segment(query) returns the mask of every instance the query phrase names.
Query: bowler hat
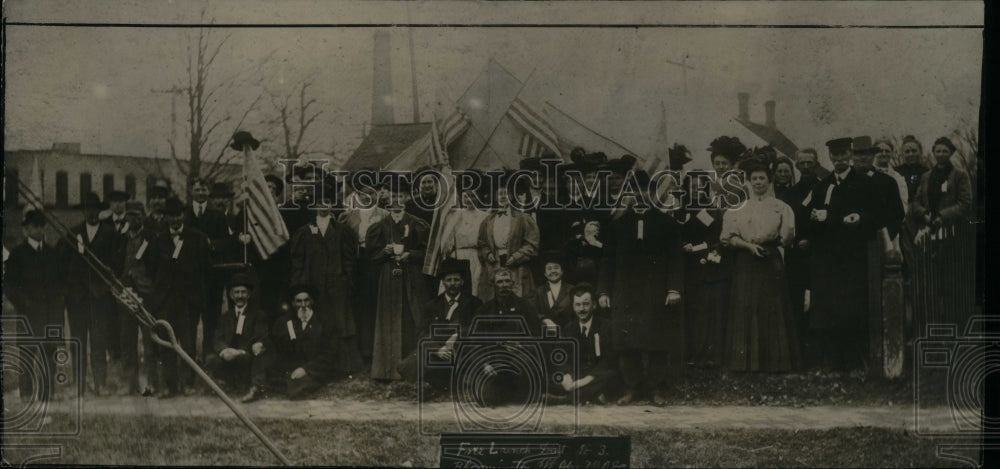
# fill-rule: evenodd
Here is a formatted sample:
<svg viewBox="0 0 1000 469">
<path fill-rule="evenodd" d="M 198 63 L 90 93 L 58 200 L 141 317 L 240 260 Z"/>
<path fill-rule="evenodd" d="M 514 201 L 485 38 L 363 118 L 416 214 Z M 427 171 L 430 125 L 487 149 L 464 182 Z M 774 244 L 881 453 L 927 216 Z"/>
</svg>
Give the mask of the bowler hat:
<svg viewBox="0 0 1000 469">
<path fill-rule="evenodd" d="M 179 198 L 175 197 L 169 197 L 165 202 L 163 210 L 163 214 L 167 216 L 177 216 L 182 214 L 184 210 L 185 206 L 183 202 L 181 202 Z"/>
<path fill-rule="evenodd" d="M 229 198 L 235 195 L 233 191 L 230 183 L 226 182 L 217 182 L 213 183 L 209 197 L 216 198 Z"/>
<path fill-rule="evenodd" d="M 256 150 L 259 148 L 260 142 L 253 137 L 249 132 L 243 131 L 237 131 L 234 135 L 230 147 L 238 151 L 243 151 L 248 144 L 252 150 Z"/>
<path fill-rule="evenodd" d="M 119 190 L 115 190 L 110 192 L 106 198 L 108 202 L 120 202 L 127 201 L 131 199 L 131 195 L 127 192 Z"/>
<path fill-rule="evenodd" d="M 36 209 L 32 209 L 25 212 L 23 218 L 22 222 L 22 226 L 43 226 L 46 224 L 46 220 L 43 214 L 40 210 Z"/>
<path fill-rule="evenodd" d="M 237 286 L 244 286 L 249 289 L 253 289 L 253 283 L 251 277 L 245 272 L 236 272 L 232 277 L 228 284 L 228 288 L 231 289 Z"/>
<path fill-rule="evenodd" d="M 101 202 L 100 198 L 95 192 L 90 192 L 85 194 L 81 203 L 76 206 L 76 208 L 84 210 L 98 210 L 98 211 L 106 209 L 107 207 L 105 203 Z"/>
<path fill-rule="evenodd" d="M 470 262 L 467 260 L 452 258 L 445 258 L 440 265 L 437 274 L 438 278 L 442 279 L 449 274 L 458 274 L 463 275 L 470 271 Z"/>
</svg>

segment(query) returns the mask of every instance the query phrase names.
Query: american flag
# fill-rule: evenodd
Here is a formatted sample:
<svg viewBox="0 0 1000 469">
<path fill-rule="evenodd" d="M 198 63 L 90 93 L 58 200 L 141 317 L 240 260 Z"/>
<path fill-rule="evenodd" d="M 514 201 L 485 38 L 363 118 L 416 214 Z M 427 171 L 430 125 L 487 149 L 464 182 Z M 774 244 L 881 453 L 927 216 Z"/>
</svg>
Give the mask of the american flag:
<svg viewBox="0 0 1000 469">
<path fill-rule="evenodd" d="M 247 230 L 262 259 L 266 259 L 290 239 L 288 231 L 255 157 L 247 151 L 245 155 L 245 190 L 247 194 L 247 200 L 246 205 L 248 224 Z"/>
<path fill-rule="evenodd" d="M 508 114 L 515 123 L 526 132 L 522 137 L 519 147 L 519 153 L 524 158 L 541 156 L 543 152 L 547 150 L 559 155 L 558 138 L 544 117 L 529 106 L 519 98 L 515 98 L 509 109 Z"/>
<path fill-rule="evenodd" d="M 439 188 L 438 195 L 439 200 L 444 197 L 444 203 L 434 210 L 428 242 L 429 251 L 424 259 L 423 272 L 427 275 L 436 276 L 441 259 L 441 239 L 446 217 L 455 202 L 456 197 L 454 188 L 452 171 L 446 149 L 446 144 L 442 144 L 442 140 L 447 141 L 447 134 L 442 135 L 439 131 L 436 119 L 432 122 L 430 157 L 432 164 L 439 165 L 445 184 Z"/>
</svg>

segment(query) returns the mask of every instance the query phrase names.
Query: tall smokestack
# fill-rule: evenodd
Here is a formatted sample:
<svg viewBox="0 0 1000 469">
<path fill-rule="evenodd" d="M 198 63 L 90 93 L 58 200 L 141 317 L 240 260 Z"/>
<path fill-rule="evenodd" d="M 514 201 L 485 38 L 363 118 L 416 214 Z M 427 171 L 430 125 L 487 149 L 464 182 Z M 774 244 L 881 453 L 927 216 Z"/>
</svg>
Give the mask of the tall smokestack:
<svg viewBox="0 0 1000 469">
<path fill-rule="evenodd" d="M 738 93 L 739 109 L 738 117 L 742 120 L 749 120 L 749 114 L 748 110 L 749 104 L 749 93 L 742 92 Z"/>
<path fill-rule="evenodd" d="M 392 79 L 390 53 L 390 37 L 387 31 L 375 31 L 374 36 L 373 74 L 372 117 L 371 121 L 372 125 L 393 124 L 394 120 Z"/>
<path fill-rule="evenodd" d="M 775 108 L 776 104 L 774 100 L 770 100 L 765 103 L 765 107 L 766 115 L 765 124 L 767 127 L 776 128 L 775 117 Z"/>
</svg>

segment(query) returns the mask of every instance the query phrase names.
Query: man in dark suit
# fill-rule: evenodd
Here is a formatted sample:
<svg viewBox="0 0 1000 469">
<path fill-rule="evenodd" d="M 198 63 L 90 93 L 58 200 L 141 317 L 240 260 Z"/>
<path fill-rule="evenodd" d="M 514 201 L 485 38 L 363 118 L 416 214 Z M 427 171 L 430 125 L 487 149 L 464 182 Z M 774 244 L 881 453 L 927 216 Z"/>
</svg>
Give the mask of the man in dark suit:
<svg viewBox="0 0 1000 469">
<path fill-rule="evenodd" d="M 245 273 L 236 273 L 228 285 L 229 296 L 231 303 L 230 309 L 221 316 L 212 341 L 211 351 L 207 352 L 206 367 L 212 375 L 240 389 L 249 386 L 249 391 L 242 397 L 241 402 L 247 403 L 258 399 L 262 396 L 266 382 L 266 372 L 270 356 L 265 346 L 268 336 L 267 316 L 257 307 L 250 306 L 249 302 L 253 286 L 250 276 Z"/>
<path fill-rule="evenodd" d="M 579 374 L 574 377 L 573 370 L 567 369 L 563 376 L 562 387 L 567 392 L 577 391 L 580 402 L 596 401 L 602 404 L 606 403 L 606 394 L 613 390 L 617 380 L 617 357 L 612 342 L 613 333 L 609 322 L 596 313 L 597 307 L 594 287 L 588 284 L 579 284 L 571 289 L 568 294 L 572 299 L 572 307 L 575 318 L 571 319 L 564 323 L 562 331 L 563 336 L 575 339 L 578 343 L 577 361 Z"/>
<path fill-rule="evenodd" d="M 227 241 L 230 237 L 228 223 L 224 214 L 211 206 L 208 200 L 210 192 L 208 182 L 202 179 L 196 179 L 192 184 L 190 192 L 191 200 L 184 212 L 184 222 L 187 226 L 196 229 L 207 236 L 211 243 L 212 252 L 211 265 L 223 262 Z M 225 275 L 219 275 L 212 271 L 206 271 L 205 306 L 202 311 L 202 318 L 195 318 L 191 327 L 196 331 L 199 319 L 203 321 L 203 340 L 206 345 L 210 343 L 214 333 L 215 325 L 221 312 L 222 298 L 224 293 Z M 209 350 L 209 346 L 203 346 L 202 351 Z"/>
<path fill-rule="evenodd" d="M 893 241 L 899 233 L 905 214 L 903 202 L 900 197 L 899 187 L 891 176 L 874 169 L 874 158 L 879 151 L 878 147 L 873 145 L 870 137 L 864 136 L 855 138 L 852 144 L 853 164 L 853 169 L 870 179 L 871 198 L 869 202 L 873 218 L 870 228 L 882 235 L 885 249 L 890 250 L 893 246 Z"/>
<path fill-rule="evenodd" d="M 54 326 L 62 328 L 64 320 L 64 280 L 61 259 L 54 246 L 46 244 L 44 237 L 45 218 L 39 210 L 31 210 L 25 213 L 22 224 L 26 240 L 12 250 L 5 264 L 4 294 L 14 306 L 18 314 L 26 317 L 34 337 L 47 337 L 46 328 Z M 43 348 L 23 347 L 19 351 L 27 356 L 23 357 L 22 363 L 32 364 L 39 363 L 40 370 L 36 373 L 22 371 L 19 381 L 21 401 L 27 401 L 34 393 L 42 402 L 49 401 L 55 388 L 56 350 L 49 339 Z M 42 389 L 32 389 L 36 385 L 40 385 Z"/>
<path fill-rule="evenodd" d="M 430 338 L 431 328 L 444 325 L 457 326 L 458 330 L 446 338 L 445 342 L 435 353 L 442 359 L 447 359 L 454 353 L 461 334 L 466 334 L 473 315 L 482 304 L 480 300 L 467 292 L 464 277 L 468 275 L 469 261 L 452 258 L 444 259 L 438 269 L 438 277 L 446 290 L 424 304 L 420 314 L 421 320 L 418 326 L 419 338 Z M 430 383 L 433 389 L 447 389 L 449 373 L 435 369 L 426 369 L 423 375 L 424 381 Z M 399 371 L 407 380 L 415 380 L 419 361 L 419 349 L 402 361 Z M 443 337 L 432 337 L 437 341 Z"/>
<path fill-rule="evenodd" d="M 101 395 L 105 390 L 107 367 L 107 352 L 108 336 L 114 316 L 108 313 L 116 308 L 108 286 L 93 269 L 99 269 L 109 273 L 120 271 L 118 253 L 121 237 L 109 221 L 100 221 L 99 214 L 105 208 L 96 193 L 88 193 L 79 207 L 83 210 L 85 221 L 70 230 L 76 242 L 64 244 L 67 279 L 67 290 L 66 303 L 71 336 L 81 341 L 81 351 L 86 350 L 89 336 L 90 359 L 95 387 L 94 394 Z M 85 380 L 87 367 L 86 360 L 81 360 L 83 371 L 79 376 Z"/>
<path fill-rule="evenodd" d="M 851 138 L 841 138 L 827 142 L 835 171 L 815 186 L 809 197 L 808 209 L 810 224 L 806 240 L 811 250 L 811 294 L 809 315 L 809 325 L 813 341 L 818 344 L 823 363 L 832 368 L 843 370 L 859 366 L 867 353 L 868 298 L 867 277 L 867 242 L 876 225 L 876 215 L 872 213 L 870 180 L 851 167 Z"/>
<path fill-rule="evenodd" d="M 796 241 L 787 251 L 785 257 L 786 270 L 792 307 L 794 312 L 798 329 L 798 337 L 803 338 L 804 348 L 813 347 L 808 338 L 808 322 L 805 310 L 806 291 L 810 289 L 810 251 L 808 241 L 811 222 L 808 206 L 811 201 L 811 194 L 814 187 L 822 181 L 819 174 L 818 154 L 814 148 L 803 148 L 796 153 L 795 163 L 801 178 L 786 192 L 784 201 L 792 208 L 795 215 L 795 229 Z M 805 356 L 811 356 L 812 352 L 807 350 Z"/>
<path fill-rule="evenodd" d="M 149 253 L 149 267 L 153 277 L 153 287 L 147 305 L 154 314 L 170 323 L 181 347 L 190 355 L 195 354 L 195 337 L 197 321 L 205 307 L 205 277 L 211 266 L 211 246 L 209 238 L 202 232 L 185 224 L 184 205 L 178 198 L 170 198 L 165 203 L 163 214 L 169 230 L 159 236 L 152 247 L 153 252 Z M 162 374 L 164 385 L 158 394 L 162 398 L 170 397 L 183 389 L 185 394 L 193 394 L 191 369 L 170 351 L 162 354 Z"/>
<path fill-rule="evenodd" d="M 680 228 L 673 217 L 652 208 L 650 202 L 650 177 L 641 169 L 629 175 L 625 185 L 631 192 L 619 202 L 624 208 L 610 224 L 606 234 L 598 293 L 600 307 L 610 308 L 614 344 L 619 353 L 620 371 L 626 388 L 618 404 L 628 404 L 641 392 L 645 391 L 658 406 L 665 403 L 662 392 L 665 387 L 673 385 L 682 377 L 685 365 L 685 322 L 682 294 L 684 290 L 684 262 Z"/>
<path fill-rule="evenodd" d="M 496 354 L 497 359 L 483 364 L 481 371 L 482 375 L 466 375 L 467 381 L 460 384 L 464 387 L 469 387 L 476 383 L 482 383 L 476 388 L 482 392 L 478 397 L 482 405 L 492 406 L 515 402 L 522 402 L 535 396 L 529 395 L 530 385 L 525 374 L 511 369 L 509 356 L 531 354 L 518 344 L 517 337 L 534 336 L 541 336 L 541 322 L 535 309 L 531 302 L 517 296 L 513 289 L 513 273 L 505 268 L 501 268 L 493 274 L 495 297 L 481 306 L 474 315 L 474 321 L 468 334 L 480 337 L 496 335 L 499 345 L 504 351 Z M 523 318 L 528 330 L 523 330 L 517 318 Z"/>
<path fill-rule="evenodd" d="M 119 244 L 119 248 L 123 247 L 125 235 L 130 228 L 126 220 L 126 204 L 131 198 L 130 194 L 124 191 L 118 190 L 113 190 L 106 197 L 106 204 L 109 207 L 110 213 L 105 220 L 113 225 L 117 234 L 121 237 L 122 241 Z M 116 360 L 120 359 L 122 355 L 121 332 L 121 314 L 129 314 L 117 306 L 112 314 L 112 318 L 109 324 L 110 328 L 107 334 L 108 342 L 108 354 L 112 359 Z"/>
<path fill-rule="evenodd" d="M 561 252 L 555 251 L 547 251 L 540 256 L 543 269 L 543 275 L 547 280 L 536 288 L 535 296 L 531 298 L 539 317 L 545 325 L 553 327 L 564 324 L 572 318 L 573 309 L 572 300 L 569 293 L 575 285 L 563 281 L 563 273 L 564 259 Z"/>
<path fill-rule="evenodd" d="M 271 339 L 274 355 L 274 366 L 268 375 L 269 381 L 284 388 L 289 399 L 300 399 L 317 390 L 331 378 L 336 369 L 336 345 L 335 331 L 313 310 L 314 298 L 318 297 L 318 293 L 313 287 L 306 285 L 294 285 L 290 290 L 292 310 L 278 319 L 272 328 Z"/>
</svg>

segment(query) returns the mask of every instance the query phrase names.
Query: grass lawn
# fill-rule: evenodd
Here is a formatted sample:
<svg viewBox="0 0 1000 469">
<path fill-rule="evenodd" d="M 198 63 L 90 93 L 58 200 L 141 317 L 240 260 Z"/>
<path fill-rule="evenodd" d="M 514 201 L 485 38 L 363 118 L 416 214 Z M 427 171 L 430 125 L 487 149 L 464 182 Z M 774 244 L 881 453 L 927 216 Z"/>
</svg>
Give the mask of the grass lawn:
<svg viewBox="0 0 1000 469">
<path fill-rule="evenodd" d="M 608 426 L 581 428 L 580 435 L 632 435 L 631 465 L 635 467 L 698 466 L 752 467 L 761 466 L 794 467 L 802 466 L 823 467 L 927 467 L 956 464 L 936 457 L 934 440 L 920 438 L 906 431 L 871 428 L 850 428 L 814 431 L 758 430 L 689 431 L 685 430 L 639 430 Z M 12 440 L 9 444 L 30 443 L 34 444 L 59 443 L 63 446 L 61 459 L 44 462 L 67 464 L 161 465 L 272 465 L 279 463 L 236 419 L 177 418 L 85 416 L 80 437 L 60 441 Z M 259 426 L 291 460 L 300 465 L 437 466 L 439 451 L 437 437 L 422 436 L 415 422 L 360 422 L 259 420 Z M 5 458 L 15 464 L 27 455 L 22 450 L 7 448 Z M 68 424 L 67 416 L 55 415 L 49 428 L 57 429 Z"/>
</svg>

